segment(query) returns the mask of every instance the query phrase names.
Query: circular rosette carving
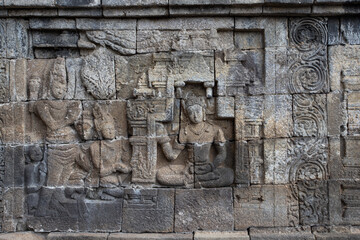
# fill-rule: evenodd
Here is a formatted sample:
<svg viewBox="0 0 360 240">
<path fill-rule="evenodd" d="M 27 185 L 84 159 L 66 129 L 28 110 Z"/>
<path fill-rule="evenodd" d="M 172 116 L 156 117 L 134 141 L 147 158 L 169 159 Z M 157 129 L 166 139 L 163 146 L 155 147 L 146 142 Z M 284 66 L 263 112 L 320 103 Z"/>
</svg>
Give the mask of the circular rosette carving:
<svg viewBox="0 0 360 240">
<path fill-rule="evenodd" d="M 306 162 L 308 163 L 304 163 L 299 166 L 296 172 L 296 182 L 303 182 L 304 186 L 309 189 L 316 189 L 318 184 L 321 180 L 325 179 L 325 172 L 322 165 L 320 163 L 314 162 Z"/>
<path fill-rule="evenodd" d="M 322 91 L 326 85 L 326 72 L 319 66 L 315 63 L 307 63 L 305 64 L 297 63 L 292 66 L 290 70 L 291 76 L 289 84 L 289 88 L 291 93 L 317 93 Z"/>
<path fill-rule="evenodd" d="M 312 18 L 304 18 L 297 21 L 293 21 L 293 24 L 291 28 L 290 36 L 292 41 L 300 51 L 311 51 L 319 49 L 319 45 L 327 45 L 327 27 L 326 23 L 320 19 Z"/>
</svg>

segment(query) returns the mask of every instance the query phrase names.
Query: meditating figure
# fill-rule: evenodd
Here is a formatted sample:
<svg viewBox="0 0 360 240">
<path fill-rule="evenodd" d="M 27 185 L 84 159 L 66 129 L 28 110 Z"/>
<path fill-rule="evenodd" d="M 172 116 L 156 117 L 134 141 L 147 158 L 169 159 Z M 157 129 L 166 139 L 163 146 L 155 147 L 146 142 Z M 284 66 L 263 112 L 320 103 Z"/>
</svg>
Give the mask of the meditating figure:
<svg viewBox="0 0 360 240">
<path fill-rule="evenodd" d="M 195 187 L 220 187 L 232 185 L 234 178 L 234 173 L 232 169 L 223 165 L 226 158 L 226 148 L 225 144 L 226 140 L 223 132 L 220 127 L 206 121 L 206 105 L 205 100 L 199 97 L 192 96 L 182 101 L 183 108 L 188 119 L 187 123 L 183 122 L 180 131 L 179 141 L 186 146 L 188 153 L 188 159 L 185 165 L 171 165 L 158 169 L 157 178 L 160 183 L 166 185 L 185 185 L 190 186 L 189 182 L 194 178 Z M 161 143 L 165 155 L 171 161 L 180 154 L 174 154 L 174 150 L 168 146 L 164 145 L 170 143 L 169 139 L 164 138 Z M 212 147 L 215 147 L 216 153 L 212 159 Z"/>
<path fill-rule="evenodd" d="M 220 127 L 206 121 L 206 104 L 204 99 L 199 97 L 192 96 L 182 101 L 182 104 L 189 121 L 181 126 L 179 140 L 180 138 L 180 143 L 186 144 L 189 156 L 189 161 L 194 163 L 195 187 L 220 187 L 232 185 L 234 178 L 234 173 L 232 169 L 223 165 L 226 158 L 226 148 L 225 144 L 226 140 L 223 132 Z M 211 157 L 211 149 L 213 145 L 215 147 L 216 153 L 213 159 Z"/>
</svg>

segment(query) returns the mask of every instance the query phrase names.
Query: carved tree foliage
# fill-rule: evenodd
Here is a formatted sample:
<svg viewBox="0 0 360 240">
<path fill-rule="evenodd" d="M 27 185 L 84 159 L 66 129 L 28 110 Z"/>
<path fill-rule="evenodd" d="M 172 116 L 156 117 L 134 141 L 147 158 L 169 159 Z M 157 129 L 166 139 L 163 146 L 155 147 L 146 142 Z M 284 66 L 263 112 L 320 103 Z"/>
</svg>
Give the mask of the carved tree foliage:
<svg viewBox="0 0 360 240">
<path fill-rule="evenodd" d="M 115 82 L 114 63 L 111 56 L 105 52 L 105 50 L 101 48 L 93 54 L 85 58 L 83 66 L 81 70 L 81 76 L 84 84 L 87 90 L 94 98 L 99 99 L 109 99 L 115 95 L 116 91 L 115 86 Z"/>
</svg>

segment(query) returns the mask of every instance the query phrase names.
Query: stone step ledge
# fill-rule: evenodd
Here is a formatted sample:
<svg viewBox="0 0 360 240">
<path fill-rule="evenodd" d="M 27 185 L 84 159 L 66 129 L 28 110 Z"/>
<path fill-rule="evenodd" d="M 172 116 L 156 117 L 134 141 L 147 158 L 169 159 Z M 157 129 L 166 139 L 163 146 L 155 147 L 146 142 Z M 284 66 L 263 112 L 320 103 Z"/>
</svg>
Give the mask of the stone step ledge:
<svg viewBox="0 0 360 240">
<path fill-rule="evenodd" d="M 251 240 L 285 240 L 289 239 L 296 240 L 310 239 L 317 240 L 360 240 L 360 227 L 352 226 L 327 226 L 325 227 L 315 227 L 311 229 L 310 227 L 288 227 L 266 228 L 250 228 L 249 231 L 221 231 L 217 232 L 211 231 L 196 231 L 193 233 L 85 233 L 55 232 L 47 234 L 46 233 L 40 234 L 41 233 L 28 232 L 6 233 L 0 234 L 0 240 L 84 240 Z"/>
<path fill-rule="evenodd" d="M 27 17 L 31 16 L 48 17 L 109 17 L 126 18 L 149 17 L 206 16 L 296 16 L 314 15 L 331 16 L 349 14 L 360 14 L 360 0 L 350 0 L 345 3 L 341 0 L 237 0 L 145 0 L 103 0 L 102 3 L 98 0 L 0 0 L 0 17 Z"/>
</svg>

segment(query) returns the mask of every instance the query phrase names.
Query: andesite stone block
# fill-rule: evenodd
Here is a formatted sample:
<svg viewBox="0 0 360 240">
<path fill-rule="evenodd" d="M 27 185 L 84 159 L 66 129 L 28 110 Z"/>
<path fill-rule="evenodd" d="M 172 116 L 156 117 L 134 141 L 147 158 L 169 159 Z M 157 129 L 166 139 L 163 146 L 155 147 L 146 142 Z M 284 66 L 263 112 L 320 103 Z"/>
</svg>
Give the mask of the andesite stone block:
<svg viewBox="0 0 360 240">
<path fill-rule="evenodd" d="M 107 240 L 192 240 L 193 238 L 193 234 L 191 233 L 140 233 L 111 233 L 108 238 Z"/>
<path fill-rule="evenodd" d="M 125 232 L 173 232 L 173 225 L 175 201 L 175 190 L 167 189 L 144 189 L 140 190 L 132 189 L 126 189 L 124 195 L 123 217 L 122 224 L 122 230 Z"/>
<path fill-rule="evenodd" d="M 220 188 L 218 189 L 194 189 L 190 190 L 180 189 L 176 190 L 175 201 L 175 232 L 186 232 L 198 230 L 206 230 L 229 231 L 233 229 L 234 222 L 233 213 L 234 210 L 231 197 L 232 193 L 232 188 Z"/>
</svg>

